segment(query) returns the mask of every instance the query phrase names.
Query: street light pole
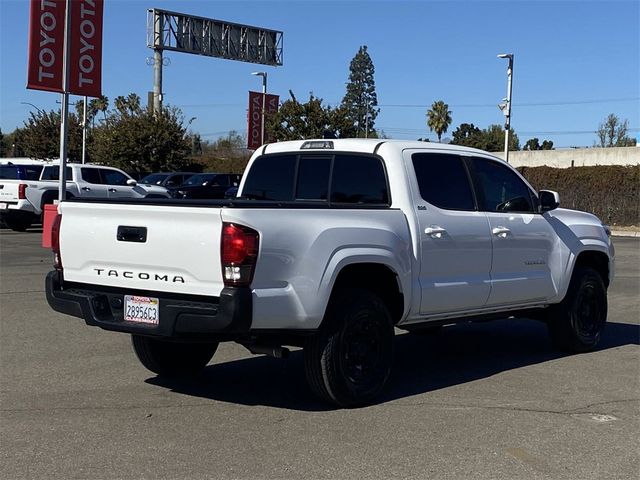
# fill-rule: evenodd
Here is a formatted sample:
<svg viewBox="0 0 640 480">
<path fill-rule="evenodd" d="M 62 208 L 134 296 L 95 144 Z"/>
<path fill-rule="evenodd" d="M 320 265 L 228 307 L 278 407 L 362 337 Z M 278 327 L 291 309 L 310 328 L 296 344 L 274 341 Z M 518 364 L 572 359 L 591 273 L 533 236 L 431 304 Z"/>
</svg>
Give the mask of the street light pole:
<svg viewBox="0 0 640 480">
<path fill-rule="evenodd" d="M 266 104 L 267 82 L 267 72 L 253 72 L 252 75 L 261 76 L 263 80 L 262 81 L 262 97 L 261 120 L 262 124 L 261 133 L 261 145 L 264 145 L 265 141 L 265 118 Z"/>
<path fill-rule="evenodd" d="M 87 129 L 87 107 L 88 97 L 84 95 L 83 106 L 83 111 L 82 134 L 82 164 L 85 164 L 86 160 L 86 151 Z"/>
<path fill-rule="evenodd" d="M 514 53 L 510 53 L 506 54 L 499 54 L 498 58 L 508 58 L 507 79 L 507 93 L 506 104 L 501 104 L 500 106 L 506 118 L 505 123 L 505 141 L 504 154 L 505 160 L 508 164 L 509 144 L 509 134 L 511 114 L 512 88 L 513 65 L 514 59 Z"/>
<path fill-rule="evenodd" d="M 20 103 L 25 105 L 29 105 L 37 110 L 40 114 L 44 114 L 44 110 L 43 110 L 39 108 L 33 104 L 28 102 L 20 102 Z"/>
</svg>

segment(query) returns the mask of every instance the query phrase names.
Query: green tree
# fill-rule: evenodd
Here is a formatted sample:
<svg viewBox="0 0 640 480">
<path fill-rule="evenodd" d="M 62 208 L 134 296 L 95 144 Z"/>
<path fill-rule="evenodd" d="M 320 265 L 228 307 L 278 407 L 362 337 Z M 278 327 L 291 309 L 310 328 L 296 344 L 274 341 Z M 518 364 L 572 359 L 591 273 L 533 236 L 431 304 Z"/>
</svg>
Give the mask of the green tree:
<svg viewBox="0 0 640 480">
<path fill-rule="evenodd" d="M 6 143 L 6 137 L 2 132 L 1 127 L 0 130 L 0 158 L 6 158 L 9 154 L 10 149 L 9 149 L 7 144 Z"/>
<path fill-rule="evenodd" d="M 234 130 L 230 130 L 226 136 L 219 138 L 215 142 L 204 141 L 201 143 L 202 147 L 202 151 L 201 155 L 192 158 L 202 165 L 208 171 L 236 173 L 241 173 L 244 169 L 250 157 L 250 152 L 247 148 L 247 140 L 245 136 L 240 134 Z"/>
<path fill-rule="evenodd" d="M 615 114 L 610 113 L 604 122 L 600 124 L 597 131 L 598 141 L 599 142 L 594 145 L 602 147 L 617 147 L 632 146 L 636 145 L 636 140 L 631 138 L 627 135 L 628 129 L 628 121 L 626 118 L 622 123 Z"/>
<path fill-rule="evenodd" d="M 30 116 L 24 123 L 24 127 L 16 131 L 15 140 L 15 150 L 20 152 L 27 156 L 35 159 L 50 160 L 59 157 L 60 120 L 61 116 L 59 111 L 40 111 L 35 113 L 30 111 Z M 78 117 L 71 112 L 69 116 L 68 145 L 68 159 L 73 162 L 81 161 L 82 139 L 82 128 Z"/>
<path fill-rule="evenodd" d="M 439 141 L 440 143 L 442 134 L 446 132 L 452 121 L 451 113 L 448 109 L 448 105 L 441 100 L 440 100 L 433 103 L 431 107 L 427 112 L 427 125 L 431 131 L 435 131 Z"/>
<path fill-rule="evenodd" d="M 536 137 L 528 140 L 524 145 L 523 150 L 532 150 L 530 151 L 539 150 L 553 150 L 553 141 L 545 140 L 540 145 L 539 139 Z"/>
<path fill-rule="evenodd" d="M 105 120 L 93 131 L 93 142 L 89 150 L 94 162 L 115 166 L 135 175 L 156 171 L 169 171 L 187 169 L 191 165 L 187 156 L 191 151 L 191 141 L 186 131 L 181 111 L 173 107 L 166 107 L 157 115 L 141 108 L 139 96 L 132 94 L 126 97 L 119 97 L 114 100 L 115 110 L 109 111 L 105 116 Z"/>
<path fill-rule="evenodd" d="M 322 104 L 323 100 L 310 93 L 308 102 L 303 103 L 299 102 L 293 92 L 289 91 L 291 98 L 283 102 L 276 113 L 267 118 L 266 125 L 266 132 L 268 137 L 277 141 L 296 140 L 314 138 L 322 138 L 326 136 L 341 138 L 347 138 L 356 136 L 357 132 L 347 108 L 342 105 L 336 109 Z M 371 132 L 371 136 L 375 136 L 375 132 Z"/>
<path fill-rule="evenodd" d="M 341 106 L 347 111 L 347 116 L 356 127 L 356 136 L 363 137 L 371 137 L 374 131 L 375 121 L 379 112 L 378 105 L 374 76 L 375 69 L 366 45 L 362 45 L 350 63 L 349 81 L 347 84 L 346 93 L 342 101 Z M 345 131 L 351 129 L 345 127 Z"/>
<path fill-rule="evenodd" d="M 466 146 L 476 148 L 482 148 L 483 142 L 482 131 L 472 123 L 461 123 L 453 133 L 451 144 Z"/>
<path fill-rule="evenodd" d="M 481 139 L 481 146 L 479 148 L 491 152 L 499 152 L 504 150 L 505 135 L 503 126 L 497 124 L 493 124 L 482 131 Z M 520 150 L 519 138 L 511 127 L 509 130 L 509 151 Z"/>
<path fill-rule="evenodd" d="M 531 151 L 540 150 L 541 148 L 538 137 L 536 137 L 529 139 L 525 144 L 522 150 L 529 150 Z"/>
</svg>

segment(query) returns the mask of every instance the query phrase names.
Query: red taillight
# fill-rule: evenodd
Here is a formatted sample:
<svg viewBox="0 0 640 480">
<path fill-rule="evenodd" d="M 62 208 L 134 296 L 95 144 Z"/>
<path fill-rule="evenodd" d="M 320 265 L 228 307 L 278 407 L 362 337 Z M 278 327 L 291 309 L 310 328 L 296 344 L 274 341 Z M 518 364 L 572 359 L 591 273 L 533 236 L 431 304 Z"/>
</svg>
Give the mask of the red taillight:
<svg viewBox="0 0 640 480">
<path fill-rule="evenodd" d="M 54 266 L 56 270 L 62 270 L 62 265 L 60 253 L 60 245 L 59 240 L 60 234 L 60 230 L 62 215 L 57 213 L 53 222 L 51 229 L 51 246 L 54 256 Z"/>
<path fill-rule="evenodd" d="M 19 200 L 23 200 L 26 199 L 26 191 L 27 185 L 25 184 L 19 184 L 18 187 L 18 198 Z"/>
<path fill-rule="evenodd" d="M 224 283 L 228 286 L 249 285 L 252 281 L 258 253 L 259 241 L 259 235 L 257 231 L 245 226 L 225 222 L 222 227 L 221 250 L 221 256 L 223 271 Z"/>
</svg>

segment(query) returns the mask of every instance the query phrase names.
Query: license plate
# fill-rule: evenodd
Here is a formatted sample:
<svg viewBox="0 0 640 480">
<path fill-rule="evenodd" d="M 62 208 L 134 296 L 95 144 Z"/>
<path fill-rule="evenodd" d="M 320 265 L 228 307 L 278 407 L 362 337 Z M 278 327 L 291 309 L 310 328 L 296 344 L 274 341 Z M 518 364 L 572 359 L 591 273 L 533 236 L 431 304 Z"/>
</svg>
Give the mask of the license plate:
<svg viewBox="0 0 640 480">
<path fill-rule="evenodd" d="M 124 320 L 127 321 L 152 325 L 158 325 L 159 321 L 159 302 L 158 298 L 125 295 L 125 303 Z"/>
<path fill-rule="evenodd" d="M 0 210 L 6 210 L 8 208 L 8 204 L 6 203 L 0 203 Z"/>
</svg>

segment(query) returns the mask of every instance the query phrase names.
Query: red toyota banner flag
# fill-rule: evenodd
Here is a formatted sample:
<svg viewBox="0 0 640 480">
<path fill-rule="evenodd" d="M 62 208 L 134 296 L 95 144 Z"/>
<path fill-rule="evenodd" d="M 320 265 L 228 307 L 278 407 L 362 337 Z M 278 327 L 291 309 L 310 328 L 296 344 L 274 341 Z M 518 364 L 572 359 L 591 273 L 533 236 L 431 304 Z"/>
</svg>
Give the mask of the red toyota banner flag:
<svg viewBox="0 0 640 480">
<path fill-rule="evenodd" d="M 31 0 L 30 5 L 29 39 L 28 56 L 28 75 L 27 88 L 57 92 L 63 92 L 63 67 L 65 12 L 65 0 Z"/>
<path fill-rule="evenodd" d="M 103 0 L 71 0 L 70 58 L 69 81 L 69 93 L 94 97 L 99 97 L 101 93 L 102 43 L 103 17 Z"/>
<path fill-rule="evenodd" d="M 262 93 L 250 91 L 249 94 L 248 128 L 248 149 L 256 149 L 262 145 L 262 137 Z"/>
<path fill-rule="evenodd" d="M 256 149 L 262 145 L 262 111 L 263 93 L 249 91 L 249 98 L 248 123 L 248 149 Z M 268 116 L 278 111 L 279 99 L 279 95 L 265 94 L 265 114 Z M 265 139 L 264 143 L 271 141 L 265 132 Z"/>
<path fill-rule="evenodd" d="M 279 95 L 266 94 L 265 109 L 266 115 L 268 119 L 270 115 L 274 114 L 278 111 L 279 103 Z M 270 137 L 266 132 L 265 134 L 265 143 L 269 143 L 275 140 Z"/>
</svg>

